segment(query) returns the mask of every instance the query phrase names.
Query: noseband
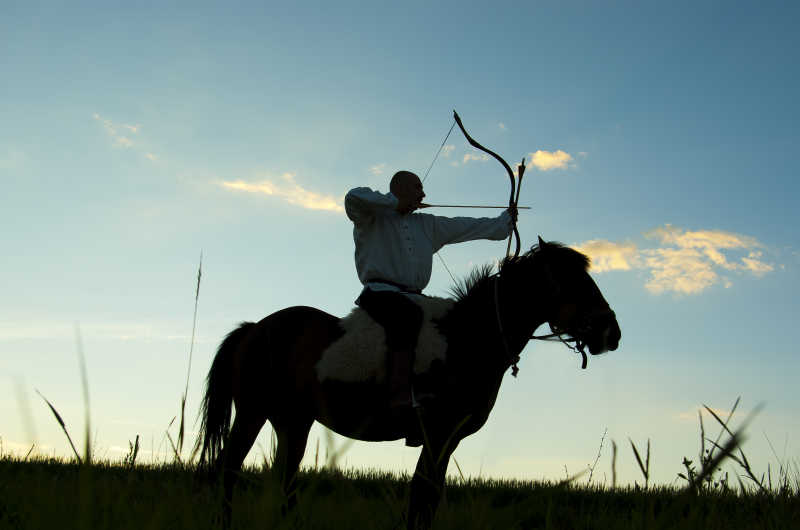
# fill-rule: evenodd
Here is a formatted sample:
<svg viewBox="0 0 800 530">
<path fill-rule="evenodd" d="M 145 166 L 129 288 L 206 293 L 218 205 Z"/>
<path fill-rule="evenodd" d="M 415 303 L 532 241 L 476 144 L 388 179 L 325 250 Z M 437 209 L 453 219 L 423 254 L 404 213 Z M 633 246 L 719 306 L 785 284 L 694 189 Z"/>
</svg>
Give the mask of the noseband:
<svg viewBox="0 0 800 530">
<path fill-rule="evenodd" d="M 593 331 L 592 319 L 594 318 L 611 316 L 615 317 L 615 312 L 608 307 L 604 309 L 583 314 L 579 325 L 569 330 L 563 330 L 549 322 L 552 333 L 547 335 L 539 336 L 532 335 L 530 339 L 550 341 L 558 340 L 574 352 L 579 353 L 582 357 L 581 369 L 586 369 L 588 360 L 585 350 L 586 343 L 575 336 L 578 335 L 585 336 Z M 569 338 L 564 338 L 565 334 Z M 575 342 L 574 347 L 571 343 Z"/>
</svg>

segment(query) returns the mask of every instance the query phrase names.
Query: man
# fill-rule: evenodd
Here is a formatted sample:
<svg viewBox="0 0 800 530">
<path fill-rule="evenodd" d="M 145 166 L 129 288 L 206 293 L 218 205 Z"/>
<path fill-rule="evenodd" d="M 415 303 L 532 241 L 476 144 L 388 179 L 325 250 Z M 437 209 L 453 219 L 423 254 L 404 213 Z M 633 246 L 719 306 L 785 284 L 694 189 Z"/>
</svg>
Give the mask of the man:
<svg viewBox="0 0 800 530">
<path fill-rule="evenodd" d="M 421 298 L 421 293 L 430 280 L 433 256 L 443 245 L 479 239 L 504 240 L 511 232 L 517 210 L 509 209 L 496 218 L 451 218 L 413 212 L 426 205 L 421 202 L 425 195 L 421 181 L 417 175 L 408 171 L 398 171 L 390 181 L 390 193 L 385 194 L 363 187 L 350 190 L 345 197 L 345 211 L 354 224 L 355 262 L 359 278 L 364 288 L 356 303 L 386 329 L 389 406 L 397 410 L 406 409 L 412 402 L 411 379 L 415 348 L 423 316 L 422 310 L 415 301 Z"/>
</svg>

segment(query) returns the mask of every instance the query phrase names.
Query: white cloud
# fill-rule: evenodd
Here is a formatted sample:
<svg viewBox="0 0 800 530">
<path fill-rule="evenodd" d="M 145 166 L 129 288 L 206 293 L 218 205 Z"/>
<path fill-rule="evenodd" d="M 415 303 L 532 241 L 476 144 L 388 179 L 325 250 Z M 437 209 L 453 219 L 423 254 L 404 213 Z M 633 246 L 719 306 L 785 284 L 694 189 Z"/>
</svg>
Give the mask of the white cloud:
<svg viewBox="0 0 800 530">
<path fill-rule="evenodd" d="M 343 199 L 327 195 L 323 195 L 306 189 L 296 183 L 294 174 L 286 173 L 276 179 L 263 179 L 257 182 L 246 182 L 242 180 L 230 181 L 224 181 L 219 184 L 224 188 L 251 193 L 258 193 L 277 197 L 290 204 L 313 210 L 322 210 L 340 212 L 345 211 L 342 205 Z"/>
<path fill-rule="evenodd" d="M 376 176 L 380 176 L 384 174 L 386 166 L 386 164 L 385 163 L 382 163 L 371 166 L 369 170 L 372 174 Z"/>
<path fill-rule="evenodd" d="M 442 156 L 446 158 L 450 156 L 456 147 L 453 145 L 448 145 L 450 144 L 446 145 L 442 148 Z"/>
<path fill-rule="evenodd" d="M 124 147 L 129 147 L 134 144 L 130 139 L 124 136 L 120 133 L 120 129 L 124 129 L 130 133 L 137 134 L 139 129 L 139 125 L 120 124 L 116 124 L 109 119 L 103 117 L 94 112 L 93 117 L 96 121 L 100 122 L 107 133 L 114 141 L 115 145 L 120 145 Z"/>
<path fill-rule="evenodd" d="M 140 125 L 122 124 L 118 124 L 107 118 L 103 117 L 97 113 L 93 113 L 92 118 L 101 124 L 108 135 L 112 140 L 112 144 L 116 147 L 128 149 L 136 147 L 135 151 L 142 152 L 137 146 L 137 143 L 130 136 L 139 134 L 141 127 Z M 142 155 L 154 162 L 157 156 L 150 152 L 146 152 Z"/>
<path fill-rule="evenodd" d="M 701 292 L 718 281 L 718 275 L 713 268 L 713 262 L 707 259 L 699 252 L 693 249 L 658 248 L 644 250 L 645 260 L 645 267 L 650 270 L 650 278 L 644 286 L 655 295 L 670 291 L 686 294 L 692 294 Z"/>
<path fill-rule="evenodd" d="M 489 155 L 485 154 L 478 154 L 466 153 L 463 158 L 463 163 L 466 163 L 470 161 L 489 161 Z"/>
<path fill-rule="evenodd" d="M 555 169 L 567 169 L 569 164 L 573 159 L 572 155 L 560 149 L 552 152 L 542 150 L 538 150 L 530 154 L 531 161 L 527 168 L 535 167 L 542 171 L 547 171 Z"/>
<path fill-rule="evenodd" d="M 502 130 L 506 130 L 506 125 L 504 123 L 500 122 L 498 125 L 498 127 Z"/>
<path fill-rule="evenodd" d="M 644 287 L 654 294 L 669 292 L 684 294 L 697 294 L 718 283 L 729 289 L 734 284 L 729 277 L 719 275 L 722 270 L 730 273 L 749 274 L 760 277 L 774 270 L 774 266 L 763 260 L 763 253 L 758 249 L 762 246 L 754 237 L 717 230 L 707 230 L 689 231 L 668 224 L 644 233 L 645 239 L 657 241 L 658 245 L 654 247 L 642 248 L 631 242 L 617 243 L 604 240 L 589 240 L 574 247 L 592 258 L 592 270 L 599 273 L 617 270 L 628 270 L 637 269 L 650 272 Z"/>
</svg>

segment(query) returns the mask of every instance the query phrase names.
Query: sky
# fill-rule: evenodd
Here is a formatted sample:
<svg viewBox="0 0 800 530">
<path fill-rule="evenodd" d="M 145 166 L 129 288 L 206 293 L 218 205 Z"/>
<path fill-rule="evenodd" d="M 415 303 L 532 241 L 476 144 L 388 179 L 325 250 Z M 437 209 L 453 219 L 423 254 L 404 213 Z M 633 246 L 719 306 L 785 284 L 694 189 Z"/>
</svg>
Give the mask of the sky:
<svg viewBox="0 0 800 530">
<path fill-rule="evenodd" d="M 173 439 L 192 349 L 187 411 L 192 429 L 206 374 L 221 339 L 241 321 L 254 321 L 289 305 L 310 305 L 344 317 L 360 289 L 353 262 L 352 225 L 342 210 L 343 195 L 356 185 L 387 192 L 390 176 L 401 168 L 424 174 L 451 125 L 455 108 L 473 137 L 514 164 L 526 157 L 519 226 L 525 249 L 540 235 L 581 249 L 593 258 L 593 276 L 618 316 L 623 337 L 619 350 L 591 359 L 585 372 L 578 357 L 557 344 L 531 343 L 523 350 L 518 379 L 507 376 L 487 426 L 462 442 L 454 455 L 466 476 L 560 481 L 597 461 L 592 480 L 611 482 L 611 440 L 618 445 L 617 471 L 620 482 L 643 481 L 629 444 L 651 445 L 651 481 L 674 484 L 684 456 L 696 460 L 700 444 L 698 412 L 705 404 L 724 415 L 741 395 L 732 426 L 764 404 L 746 430 L 745 453 L 758 473 L 797 462 L 800 455 L 800 403 L 795 384 L 800 369 L 795 338 L 800 264 L 798 159 L 800 8 L 793 2 L 494 2 L 403 2 L 187 3 L 183 5 L 27 2 L 0 5 L 0 283 L 0 435 L 3 451 L 69 456 L 70 446 L 37 390 L 57 407 L 76 441 L 83 437 L 84 407 L 78 351 L 85 355 L 94 447 L 99 458 L 120 459 L 138 434 L 144 459 L 169 459 L 168 431 Z M 424 183 L 429 203 L 506 205 L 509 185 L 503 167 L 470 147 L 456 127 Z M 351 443 L 313 427 L 305 463 L 312 465 L 317 439 L 347 467 L 412 471 L 419 451 L 396 443 Z M 440 255 L 456 277 L 504 255 L 506 243 L 480 241 L 445 247 Z M 446 296 L 453 281 L 437 258 L 427 294 Z M 266 426 L 249 458 L 260 462 L 270 445 L 270 428 Z M 194 346 L 191 341 L 199 259 L 203 254 Z M 483 216 L 487 210 L 439 210 L 440 215 Z M 706 434 L 719 432 L 705 414 Z"/>
</svg>

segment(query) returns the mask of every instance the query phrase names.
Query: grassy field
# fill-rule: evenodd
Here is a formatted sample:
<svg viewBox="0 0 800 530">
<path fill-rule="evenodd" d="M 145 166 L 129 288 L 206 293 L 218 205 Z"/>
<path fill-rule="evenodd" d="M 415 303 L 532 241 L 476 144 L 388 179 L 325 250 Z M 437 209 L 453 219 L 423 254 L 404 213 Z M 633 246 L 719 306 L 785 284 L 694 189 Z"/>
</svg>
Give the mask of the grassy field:
<svg viewBox="0 0 800 530">
<path fill-rule="evenodd" d="M 795 489 L 768 491 L 753 489 L 743 493 L 718 487 L 679 490 L 672 488 L 610 488 L 527 482 L 480 480 L 456 480 L 449 483 L 434 526 L 438 529 L 605 529 L 678 528 L 707 529 L 800 528 L 800 497 Z M 122 463 L 96 463 L 89 465 L 53 459 L 0 456 L 0 528 L 5 529 L 213 529 L 221 527 L 218 517 L 219 491 L 210 481 L 197 477 L 194 467 L 175 464 L 153 465 L 126 465 Z M 384 529 L 403 528 L 409 478 L 380 473 L 321 470 L 303 472 L 300 482 L 299 508 L 295 517 L 281 518 L 282 496 L 268 470 L 245 470 L 235 500 L 233 528 Z"/>
</svg>

